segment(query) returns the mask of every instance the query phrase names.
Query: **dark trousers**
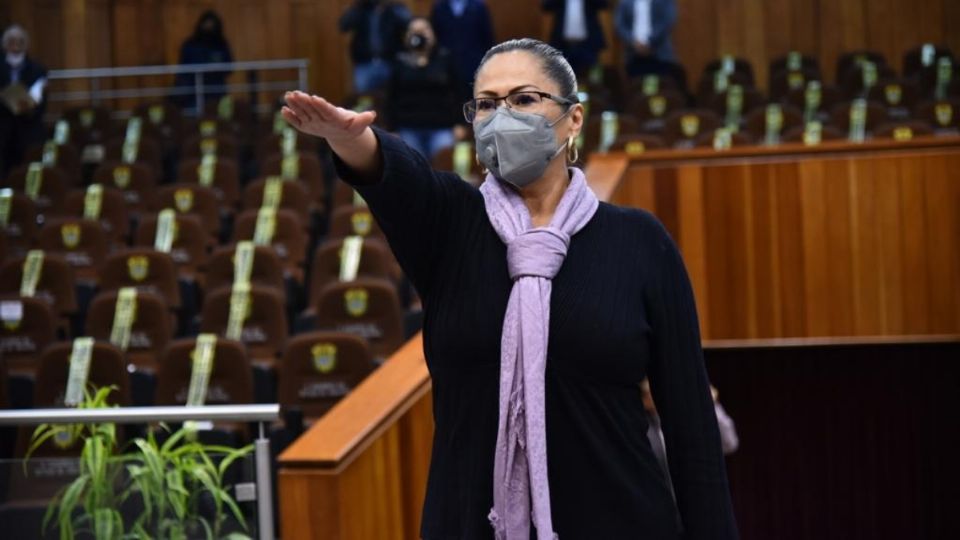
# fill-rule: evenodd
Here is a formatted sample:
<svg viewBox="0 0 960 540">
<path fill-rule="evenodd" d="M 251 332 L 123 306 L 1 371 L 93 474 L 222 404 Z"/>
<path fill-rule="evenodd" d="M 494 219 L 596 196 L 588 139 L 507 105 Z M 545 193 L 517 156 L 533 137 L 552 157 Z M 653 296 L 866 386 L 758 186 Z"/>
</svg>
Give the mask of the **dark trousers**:
<svg viewBox="0 0 960 540">
<path fill-rule="evenodd" d="M 28 147 L 42 139 L 42 119 L 38 114 L 15 115 L 4 107 L 0 107 L 0 180 L 5 179 L 9 172 L 21 163 L 25 152 Z"/>
</svg>

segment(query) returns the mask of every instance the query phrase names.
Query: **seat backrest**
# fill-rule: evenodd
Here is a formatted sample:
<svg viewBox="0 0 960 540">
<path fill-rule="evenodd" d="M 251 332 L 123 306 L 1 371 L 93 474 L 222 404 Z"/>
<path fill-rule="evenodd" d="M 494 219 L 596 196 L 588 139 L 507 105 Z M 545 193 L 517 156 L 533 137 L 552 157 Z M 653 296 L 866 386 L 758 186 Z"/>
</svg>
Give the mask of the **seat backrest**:
<svg viewBox="0 0 960 540">
<path fill-rule="evenodd" d="M 134 115 L 144 119 L 144 123 L 152 126 L 157 129 L 165 140 L 178 140 L 181 134 L 183 125 L 183 119 L 182 112 L 179 107 L 168 101 L 155 101 L 138 105 L 134 111 Z"/>
<path fill-rule="evenodd" d="M 768 122 L 768 107 L 759 107 L 747 115 L 745 122 L 745 130 L 753 136 L 758 141 L 763 141 L 767 136 L 769 129 L 776 127 L 777 122 Z M 789 105 L 780 105 L 780 111 L 779 132 L 775 134 L 781 138 L 785 133 L 794 127 L 803 125 L 803 114 L 795 108 Z"/>
<path fill-rule="evenodd" d="M 335 210 L 331 217 L 328 238 L 333 239 L 354 235 L 384 239 L 385 237 L 369 208 L 364 206 L 343 206 Z"/>
<path fill-rule="evenodd" d="M 102 143 L 111 131 L 111 123 L 110 112 L 105 108 L 101 107 L 82 106 L 65 110 L 62 116 L 70 125 L 70 140 L 81 149 L 88 144 Z"/>
<path fill-rule="evenodd" d="M 204 229 L 199 217 L 195 215 L 176 213 L 174 237 L 170 252 L 171 257 L 181 273 L 185 272 L 192 274 L 205 267 L 208 259 L 208 248 L 212 241 Z M 158 214 L 150 214 L 143 217 L 138 227 L 134 240 L 134 246 L 151 247 L 155 245 L 158 222 Z"/>
<path fill-rule="evenodd" d="M 191 159 L 196 159 L 208 154 L 236 161 L 240 157 L 239 153 L 240 147 L 238 140 L 232 135 L 224 134 L 210 135 L 195 134 L 187 136 L 180 148 L 182 158 Z"/>
<path fill-rule="evenodd" d="M 159 141 L 145 133 L 141 136 L 137 150 L 137 156 L 134 162 L 142 163 L 150 167 L 159 174 L 163 169 L 162 150 Z M 111 161 L 123 161 L 124 136 L 111 138 L 105 145 L 104 159 Z"/>
<path fill-rule="evenodd" d="M 250 303 L 249 314 L 244 321 L 240 340 L 247 346 L 253 358 L 279 357 L 288 334 L 288 329 L 285 305 L 283 294 L 275 289 L 254 284 L 250 286 Z M 201 318 L 201 332 L 213 333 L 223 337 L 227 332 L 231 306 L 232 287 L 222 287 L 209 293 L 204 301 Z"/>
<path fill-rule="evenodd" d="M 836 66 L 835 81 L 842 81 L 848 71 L 865 61 L 873 62 L 877 67 L 887 67 L 887 63 L 885 57 L 880 53 L 876 51 L 864 50 L 854 50 L 841 54 L 838 58 Z"/>
<path fill-rule="evenodd" d="M 24 194 L 33 199 L 38 213 L 47 216 L 56 215 L 62 212 L 66 193 L 67 179 L 64 173 L 60 169 L 49 167 L 44 167 L 37 162 L 22 165 L 9 173 L 3 185 L 11 188 L 16 192 Z M 27 190 L 28 177 L 33 174 L 39 174 L 39 185 L 35 196 L 30 195 Z M 38 173 L 33 173 L 34 168 Z"/>
<path fill-rule="evenodd" d="M 808 81 L 815 80 L 823 80 L 819 69 L 805 68 L 796 70 L 783 68 L 770 74 L 769 90 L 770 100 L 779 101 L 791 91 L 804 87 Z"/>
<path fill-rule="evenodd" d="M 630 156 L 641 154 L 650 150 L 657 150 L 665 148 L 665 144 L 662 138 L 658 135 L 642 133 L 625 133 L 618 136 L 611 147 L 609 151 L 621 151 Z"/>
<path fill-rule="evenodd" d="M 950 49 L 932 44 L 925 44 L 912 48 L 904 53 L 902 63 L 902 76 L 905 78 L 910 78 L 925 70 L 936 69 L 937 61 L 941 58 L 955 59 L 953 53 Z M 923 58 L 930 53 L 928 58 Z"/>
<path fill-rule="evenodd" d="M 9 207 L 6 223 L 2 228 L 7 241 L 8 254 L 22 254 L 32 247 L 37 237 L 38 225 L 38 213 L 35 202 L 22 193 L 12 192 L 10 196 Z"/>
<path fill-rule="evenodd" d="M 375 355 L 384 359 L 403 343 L 402 313 L 396 289 L 392 283 L 381 279 L 371 278 L 363 278 L 350 282 L 337 282 L 329 284 L 321 293 L 315 307 L 318 329 L 339 331 L 358 335 L 368 340 Z"/>
<path fill-rule="evenodd" d="M 177 182 L 188 183 L 196 183 L 213 188 L 220 202 L 230 207 L 236 207 L 239 201 L 240 191 L 239 168 L 235 160 L 225 157 L 218 157 L 212 167 L 212 174 L 209 180 L 201 178 L 200 170 L 203 160 L 199 158 L 182 159 L 178 169 Z"/>
<path fill-rule="evenodd" d="M 913 116 L 919 120 L 925 121 L 938 131 L 943 131 L 954 132 L 960 129 L 960 98 L 953 98 L 939 101 L 933 100 L 925 101 L 916 106 Z"/>
<path fill-rule="evenodd" d="M 214 358 L 209 381 L 205 404 L 244 404 L 253 402 L 253 377 L 251 364 L 244 346 L 239 342 L 218 337 L 215 349 Z M 193 363 L 192 354 L 196 345 L 196 338 L 176 340 L 170 343 L 162 354 L 157 373 L 157 386 L 155 396 L 155 405 L 184 405 L 187 401 Z"/>
<path fill-rule="evenodd" d="M 76 313 L 78 307 L 77 302 L 73 269 L 62 256 L 54 253 L 45 253 L 33 297 L 46 301 L 52 308 L 55 314 L 68 315 Z M 0 295 L 19 295 L 23 278 L 26 255 L 6 260 L 0 267 Z"/>
<path fill-rule="evenodd" d="M 128 362 L 138 367 L 154 371 L 160 355 L 173 337 L 174 325 L 173 315 L 169 312 L 165 299 L 157 294 L 148 292 L 137 292 L 135 315 L 132 323 L 129 341 L 125 354 Z M 119 293 L 119 290 L 100 292 L 92 301 L 87 313 L 85 333 L 99 341 L 109 342 L 112 334 Z"/>
<path fill-rule="evenodd" d="M 473 141 L 461 141 L 454 145 L 438 150 L 431 160 L 434 169 L 454 172 L 461 175 L 464 180 L 475 181 L 483 178 L 482 167 L 477 160 Z M 335 208 L 342 205 L 354 205 L 353 189 L 343 182 L 338 182 L 338 192 L 334 192 L 337 199 L 334 204 Z M 347 185 L 348 191 L 342 189 L 339 184 Z M 454 162 L 460 159 L 464 160 L 458 164 Z"/>
<path fill-rule="evenodd" d="M 284 274 L 283 263 L 273 248 L 269 246 L 255 246 L 253 264 L 251 270 L 250 283 L 272 288 L 280 292 L 284 292 Z M 219 288 L 232 286 L 234 282 L 234 258 L 236 251 L 236 243 L 216 249 L 210 258 L 206 274 L 206 288 L 211 291 Z"/>
<path fill-rule="evenodd" d="M 683 108 L 686 104 L 686 98 L 677 92 L 665 89 L 656 94 L 650 95 L 637 94 L 629 101 L 627 111 L 643 125 L 653 121 L 660 121 L 660 125 L 653 128 L 662 126 L 662 122 L 670 113 Z"/>
<path fill-rule="evenodd" d="M 70 370 L 70 361 L 73 345 L 71 341 L 55 343 L 46 348 L 40 356 L 34 393 L 34 407 L 62 407 Z M 117 390 L 110 393 L 108 400 L 111 405 L 125 406 L 130 404 L 130 396 L 127 370 L 122 351 L 108 342 L 98 340 L 93 346 L 88 376 L 88 385 L 97 388 L 116 386 Z"/>
<path fill-rule="evenodd" d="M 866 132 L 871 133 L 880 125 L 888 121 L 889 117 L 886 108 L 878 103 L 868 101 L 866 104 Z M 842 102 L 835 106 L 831 112 L 831 123 L 841 131 L 847 133 L 850 128 L 850 113 L 852 106 L 852 102 Z"/>
<path fill-rule="evenodd" d="M 279 208 L 287 209 L 295 213 L 304 228 L 308 229 L 310 225 L 309 195 L 305 186 L 300 182 L 285 180 L 281 180 L 281 193 Z M 271 177 L 263 177 L 249 183 L 243 191 L 242 206 L 243 210 L 259 209 L 263 204 L 265 194 L 264 190 Z"/>
<path fill-rule="evenodd" d="M 275 229 L 271 245 L 288 268 L 293 268 L 301 266 L 305 260 L 308 239 L 299 219 L 295 213 L 286 209 L 279 209 L 276 213 Z M 254 239 L 259 210 L 253 209 L 241 212 L 236 219 L 233 231 L 233 242 Z"/>
<path fill-rule="evenodd" d="M 155 194 L 157 186 L 157 172 L 149 166 L 143 163 L 124 163 L 116 161 L 105 161 L 94 171 L 93 182 L 117 188 L 123 193 L 124 199 L 129 209 L 133 212 L 139 213 L 153 207 Z"/>
<path fill-rule="evenodd" d="M 173 208 L 179 213 L 195 215 L 199 217 L 206 231 L 215 238 L 220 234 L 220 207 L 214 189 L 186 182 L 163 186 L 158 189 L 154 207 L 155 212 L 168 208 Z"/>
<path fill-rule="evenodd" d="M 347 333 L 318 331 L 295 336 L 288 342 L 278 368 L 278 394 L 281 405 L 284 409 L 300 409 L 306 419 L 317 419 L 368 376 L 375 368 L 369 345 L 361 338 Z"/>
<path fill-rule="evenodd" d="M 284 137 L 281 133 L 269 133 L 258 140 L 255 146 L 255 156 L 258 162 L 262 162 L 271 155 L 278 153 L 282 153 Z M 316 138 L 296 133 L 295 144 L 296 151 L 314 154 L 318 151 L 318 144 Z"/>
<path fill-rule="evenodd" d="M 608 111 L 594 116 L 587 121 L 584 130 L 583 152 L 606 151 L 620 133 L 635 132 L 639 130 L 639 125 L 636 119 L 631 115 L 626 115 Z"/>
<path fill-rule="evenodd" d="M 889 115 L 904 118 L 908 117 L 915 107 L 917 102 L 919 91 L 917 85 L 914 81 L 893 78 L 879 81 L 869 92 L 868 99 L 886 107 Z"/>
<path fill-rule="evenodd" d="M 778 72 L 784 71 L 799 70 L 805 72 L 813 71 L 819 73 L 820 69 L 819 63 L 814 57 L 803 54 L 798 51 L 794 51 L 782 56 L 777 57 L 772 60 L 769 65 L 769 73 L 771 77 Z"/>
<path fill-rule="evenodd" d="M 114 291 L 124 287 L 134 287 L 141 291 L 154 293 L 163 298 L 170 309 L 178 309 L 181 304 L 177 268 L 170 254 L 161 252 L 151 248 L 136 247 L 127 249 L 114 253 L 107 257 L 101 269 L 100 284 L 101 291 Z"/>
<path fill-rule="evenodd" d="M 307 152 L 298 152 L 296 162 L 297 173 L 295 176 L 306 184 L 313 201 L 319 203 L 323 202 L 325 195 L 325 183 L 322 165 L 316 154 Z M 264 158 L 261 164 L 259 174 L 263 176 L 285 176 L 284 167 L 285 156 L 278 152 Z"/>
<path fill-rule="evenodd" d="M 746 132 L 729 133 L 730 138 L 729 143 L 731 147 L 739 147 L 752 145 L 755 141 L 752 135 Z M 698 147 L 715 147 L 716 143 L 716 139 L 720 134 L 720 129 L 710 132 L 706 132 L 701 134 L 697 139 L 695 145 Z"/>
<path fill-rule="evenodd" d="M 833 108 L 841 99 L 841 93 L 837 87 L 826 85 L 821 85 L 819 103 L 816 112 L 824 112 L 829 113 Z M 802 112 L 807 110 L 807 86 L 792 90 L 788 93 L 784 101 Z M 808 86 L 812 81 L 807 82 Z"/>
<path fill-rule="evenodd" d="M 61 218 L 48 222 L 41 230 L 39 234 L 38 247 L 46 252 L 59 253 L 74 269 L 75 279 L 91 282 L 97 282 L 99 269 L 102 265 L 108 252 L 108 238 L 100 222 L 95 220 L 72 218 Z"/>
<path fill-rule="evenodd" d="M 765 98 L 758 90 L 751 88 L 742 88 L 742 98 L 740 106 L 740 111 L 741 119 L 758 107 L 765 104 Z M 734 112 L 729 109 L 731 104 L 729 97 L 732 95 L 729 87 L 726 91 L 712 94 L 710 101 L 706 105 L 722 119 L 725 119 L 728 112 Z"/>
<path fill-rule="evenodd" d="M 17 296 L 2 296 L 0 300 L 0 354 L 5 359 L 9 372 L 35 373 L 37 357 L 46 346 L 54 341 L 57 323 L 55 314 L 48 303 L 38 298 L 25 298 Z"/>
<path fill-rule="evenodd" d="M 80 186 L 82 178 L 82 170 L 81 157 L 78 149 L 73 144 L 57 144 L 52 141 L 33 145 L 28 148 L 24 156 L 24 162 L 41 162 L 48 159 L 51 165 L 64 173 L 67 186 L 73 188 Z"/>
<path fill-rule="evenodd" d="M 833 141 L 842 140 L 847 138 L 847 134 L 841 131 L 832 125 L 827 124 L 821 126 L 821 141 Z M 783 142 L 804 142 L 806 126 L 800 125 L 788 130 L 782 137 Z"/>
<path fill-rule="evenodd" d="M 865 73 L 866 69 L 865 64 L 856 64 L 849 67 L 845 72 L 842 78 L 837 81 L 843 95 L 848 99 L 852 99 L 860 97 L 866 97 L 871 87 L 868 87 L 865 78 Z M 896 71 L 884 64 L 874 66 L 875 70 L 873 84 L 876 85 L 879 81 L 884 80 L 897 79 Z"/>
<path fill-rule="evenodd" d="M 331 283 L 340 281 L 344 238 L 327 240 L 315 250 L 311 267 L 309 305 L 315 305 L 326 286 Z M 393 278 L 394 263 L 389 250 L 383 242 L 375 238 L 368 238 L 363 241 L 356 277 L 374 277 L 388 280 Z"/>
<path fill-rule="evenodd" d="M 916 137 L 920 137 L 934 134 L 933 129 L 926 122 L 915 120 L 901 120 L 903 121 L 889 122 L 878 126 L 873 135 L 878 138 L 891 138 L 900 141 L 909 141 Z"/>
<path fill-rule="evenodd" d="M 721 125 L 721 119 L 713 111 L 700 109 L 689 109 L 675 112 L 668 117 L 664 126 L 664 138 L 669 146 L 692 146 L 695 140 L 703 133 L 712 132 Z"/>
<path fill-rule="evenodd" d="M 100 206 L 99 219 L 111 243 L 119 242 L 125 244 L 129 234 L 129 220 L 128 209 L 122 191 L 106 186 L 102 191 Z M 84 217 L 88 190 L 77 189 L 71 191 L 66 198 L 64 205 L 63 215 L 71 217 Z"/>
</svg>

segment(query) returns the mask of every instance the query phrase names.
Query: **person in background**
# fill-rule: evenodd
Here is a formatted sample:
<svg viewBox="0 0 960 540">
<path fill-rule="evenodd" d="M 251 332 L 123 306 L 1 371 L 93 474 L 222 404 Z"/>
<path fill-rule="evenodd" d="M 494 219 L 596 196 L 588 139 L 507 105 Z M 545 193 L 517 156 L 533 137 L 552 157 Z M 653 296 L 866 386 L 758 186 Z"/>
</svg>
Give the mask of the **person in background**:
<svg viewBox="0 0 960 540">
<path fill-rule="evenodd" d="M 386 114 L 389 125 L 405 142 L 429 160 L 441 149 L 454 145 L 453 129 L 460 117 L 455 89 L 458 79 L 452 56 L 449 51 L 438 45 L 432 26 L 426 18 L 416 17 L 409 22 L 403 41 L 404 47 L 393 62 L 387 91 Z"/>
<path fill-rule="evenodd" d="M 210 10 L 204 12 L 198 20 L 194 32 L 181 46 L 179 64 L 189 65 L 233 62 L 233 57 L 229 44 L 224 36 L 222 19 L 214 11 Z M 205 90 L 204 95 L 205 102 L 216 102 L 226 94 L 225 87 L 230 71 L 207 72 L 202 75 L 202 83 Z M 181 73 L 176 76 L 176 84 L 178 88 L 191 89 L 195 87 L 196 75 L 192 73 Z M 195 94 L 179 95 L 177 101 L 183 108 L 194 108 L 196 101 Z"/>
<path fill-rule="evenodd" d="M 350 48 L 351 59 L 353 63 L 354 92 L 358 94 L 367 94 L 382 88 L 390 78 L 390 64 L 398 51 L 403 34 L 411 17 L 410 11 L 402 4 L 389 0 L 357 0 L 343 14 L 339 21 L 340 32 L 353 32 Z"/>
<path fill-rule="evenodd" d="M 677 20 L 677 11 L 675 0 L 621 0 L 614 15 L 614 22 L 617 33 L 624 43 L 626 71 L 629 77 L 636 77 L 652 74 L 658 75 L 667 73 L 675 58 L 671 38 L 671 34 Z"/>
<path fill-rule="evenodd" d="M 598 17 L 600 11 L 608 8 L 607 0 L 543 0 L 542 9 L 553 14 L 553 26 L 549 43 L 562 52 L 573 68 L 578 76 L 584 76 L 598 61 L 599 52 L 607 45 Z"/>
<path fill-rule="evenodd" d="M 458 75 L 458 101 L 463 102 L 471 98 L 473 76 L 484 54 L 494 43 L 494 35 L 490 13 L 484 0 L 437 0 L 433 6 L 430 19 L 436 34 L 438 45 L 450 51 Z"/>
<path fill-rule="evenodd" d="M 47 71 L 45 67 L 28 56 L 29 37 L 26 31 L 18 25 L 11 25 L 2 34 L 2 44 L 5 55 L 4 61 L 0 65 L 0 92 L 4 99 L 0 101 L 0 179 L 4 178 L 12 168 L 19 164 L 27 147 L 32 144 L 41 140 L 43 136 L 42 117 L 45 103 L 44 92 L 47 82 Z"/>
</svg>

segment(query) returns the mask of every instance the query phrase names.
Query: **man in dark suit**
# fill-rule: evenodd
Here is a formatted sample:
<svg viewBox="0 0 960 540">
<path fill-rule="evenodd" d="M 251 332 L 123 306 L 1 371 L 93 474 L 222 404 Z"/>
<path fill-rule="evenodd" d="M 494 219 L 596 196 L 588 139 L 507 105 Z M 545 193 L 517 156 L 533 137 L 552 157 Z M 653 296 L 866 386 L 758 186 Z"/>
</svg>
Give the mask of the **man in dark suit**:
<svg viewBox="0 0 960 540">
<path fill-rule="evenodd" d="M 626 68 L 627 74 L 632 77 L 654 74 L 665 74 L 675 59 L 671 38 L 671 34 L 677 19 L 677 11 L 675 0 L 621 0 L 613 17 L 617 33 L 624 43 Z"/>
<path fill-rule="evenodd" d="M 437 0 L 432 7 L 431 22 L 439 45 L 451 52 L 458 78 L 458 99 L 463 102 L 471 98 L 473 76 L 485 52 L 494 45 L 494 36 L 490 14 L 484 0 Z"/>
<path fill-rule="evenodd" d="M 14 97 L 12 104 L 5 99 L 0 104 L 0 178 L 4 178 L 12 168 L 19 164 L 28 145 L 41 140 L 43 135 L 42 120 L 47 71 L 45 67 L 32 59 L 27 54 L 29 39 L 25 30 L 17 25 L 12 25 L 5 30 L 2 37 L 2 43 L 5 54 L 4 60 L 0 65 L 0 91 L 6 96 Z"/>
<path fill-rule="evenodd" d="M 604 34 L 599 22 L 598 12 L 608 8 L 607 0 L 543 0 L 542 9 L 553 14 L 553 27 L 549 43 L 559 49 L 567 59 L 578 76 L 584 76 L 597 62 L 599 53 L 606 45 Z"/>
</svg>

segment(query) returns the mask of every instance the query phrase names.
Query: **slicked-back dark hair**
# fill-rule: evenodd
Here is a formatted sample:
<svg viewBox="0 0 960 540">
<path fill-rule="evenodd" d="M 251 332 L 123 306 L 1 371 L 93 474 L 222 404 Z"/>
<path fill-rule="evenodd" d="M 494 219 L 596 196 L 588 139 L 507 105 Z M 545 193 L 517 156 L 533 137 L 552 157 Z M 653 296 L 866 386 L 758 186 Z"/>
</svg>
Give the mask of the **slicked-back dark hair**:
<svg viewBox="0 0 960 540">
<path fill-rule="evenodd" d="M 557 84 L 560 90 L 560 96 L 577 102 L 577 82 L 575 73 L 570 64 L 559 50 L 544 42 L 531 38 L 522 38 L 509 40 L 496 45 L 489 49 L 484 55 L 474 76 L 474 81 L 479 72 L 490 59 L 498 54 L 515 51 L 526 51 L 539 59 L 543 67 L 543 71 L 546 76 Z"/>
</svg>

